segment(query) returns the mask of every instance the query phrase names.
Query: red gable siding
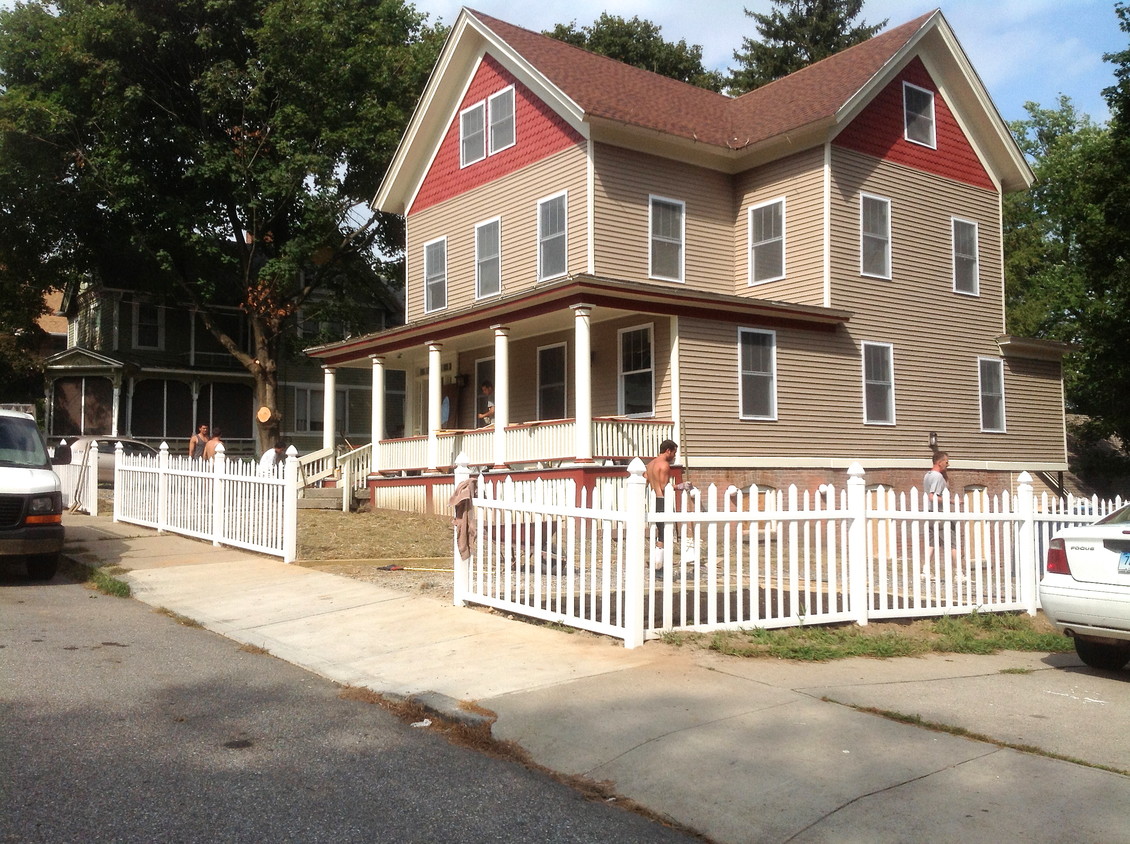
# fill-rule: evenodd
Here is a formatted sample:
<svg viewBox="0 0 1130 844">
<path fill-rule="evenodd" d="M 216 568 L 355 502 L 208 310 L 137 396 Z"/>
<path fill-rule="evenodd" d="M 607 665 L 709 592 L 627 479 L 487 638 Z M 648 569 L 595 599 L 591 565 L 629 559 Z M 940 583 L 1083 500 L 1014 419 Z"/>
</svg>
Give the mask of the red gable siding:
<svg viewBox="0 0 1130 844">
<path fill-rule="evenodd" d="M 486 54 L 442 142 L 438 152 L 408 212 L 413 214 L 545 158 L 582 141 L 582 136 L 510 74 L 490 55 Z M 460 168 L 459 112 L 512 84 L 515 88 L 515 145 L 465 168 Z"/>
<path fill-rule="evenodd" d="M 888 84 L 836 138 L 833 143 L 859 152 L 987 189 L 994 189 L 993 183 L 920 59 L 915 58 L 894 81 Z M 904 80 L 934 93 L 937 150 L 904 140 L 902 84 Z"/>
</svg>

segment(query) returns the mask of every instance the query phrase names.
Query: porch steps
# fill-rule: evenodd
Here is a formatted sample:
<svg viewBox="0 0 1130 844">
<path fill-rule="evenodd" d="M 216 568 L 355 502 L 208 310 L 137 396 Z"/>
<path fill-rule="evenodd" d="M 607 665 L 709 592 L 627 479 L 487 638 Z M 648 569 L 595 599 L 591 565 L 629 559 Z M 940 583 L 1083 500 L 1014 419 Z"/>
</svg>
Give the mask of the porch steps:
<svg viewBox="0 0 1130 844">
<path fill-rule="evenodd" d="M 321 487 L 312 486 L 301 489 L 296 505 L 300 509 L 314 509 L 337 510 L 341 509 L 342 491 L 340 487 Z M 351 509 L 356 509 L 359 501 L 358 492 L 363 494 L 363 500 L 367 501 L 369 496 L 368 491 L 363 489 L 355 491 L 351 499 Z"/>
</svg>

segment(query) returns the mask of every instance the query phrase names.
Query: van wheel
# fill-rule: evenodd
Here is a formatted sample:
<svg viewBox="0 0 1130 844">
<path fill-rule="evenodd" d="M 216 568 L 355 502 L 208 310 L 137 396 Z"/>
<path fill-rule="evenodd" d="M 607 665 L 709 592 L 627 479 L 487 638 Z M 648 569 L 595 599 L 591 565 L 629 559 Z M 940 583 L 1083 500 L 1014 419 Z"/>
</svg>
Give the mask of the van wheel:
<svg viewBox="0 0 1130 844">
<path fill-rule="evenodd" d="M 33 580 L 51 580 L 57 573 L 59 566 L 59 554 L 44 554 L 40 555 L 29 556 L 26 561 L 26 566 L 28 577 Z"/>
</svg>

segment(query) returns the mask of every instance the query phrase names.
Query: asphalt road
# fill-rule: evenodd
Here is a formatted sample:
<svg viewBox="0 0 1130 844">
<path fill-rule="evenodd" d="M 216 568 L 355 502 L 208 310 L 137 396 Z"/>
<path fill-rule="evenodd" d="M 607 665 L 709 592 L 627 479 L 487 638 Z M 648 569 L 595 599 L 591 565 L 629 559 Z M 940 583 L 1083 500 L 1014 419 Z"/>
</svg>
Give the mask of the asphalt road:
<svg viewBox="0 0 1130 844">
<path fill-rule="evenodd" d="M 537 772 L 454 745 L 424 729 L 413 728 L 376 705 L 340 698 L 340 687 L 272 657 L 243 650 L 228 639 L 184 625 L 133 600 L 112 598 L 60 578 L 47 585 L 28 584 L 12 567 L 0 569 L 0 785 L 3 806 L 0 840 L 25 842 L 260 841 L 283 842 L 671 842 L 695 840 L 619 808 L 595 802 Z"/>
</svg>

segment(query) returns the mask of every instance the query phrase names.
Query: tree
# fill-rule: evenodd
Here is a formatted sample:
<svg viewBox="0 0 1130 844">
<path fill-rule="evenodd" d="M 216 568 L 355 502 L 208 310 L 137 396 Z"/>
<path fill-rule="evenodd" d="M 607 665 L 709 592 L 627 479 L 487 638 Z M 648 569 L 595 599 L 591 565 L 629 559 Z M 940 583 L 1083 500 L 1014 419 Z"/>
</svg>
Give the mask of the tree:
<svg viewBox="0 0 1130 844">
<path fill-rule="evenodd" d="M 734 52 L 733 56 L 738 65 L 730 74 L 727 91 L 736 96 L 755 89 L 872 37 L 886 25 L 887 19 L 875 25 L 852 24 L 862 11 L 863 0 L 771 0 L 776 8 L 768 14 L 753 12 L 747 8 L 744 13 L 755 20 L 760 40 L 743 37 L 742 49 Z"/>
<path fill-rule="evenodd" d="M 722 90 L 724 79 L 718 71 L 707 71 L 702 65 L 702 46 L 696 45 L 688 46 L 684 40 L 674 43 L 664 40 L 661 35 L 661 27 L 635 16 L 630 20 L 604 12 L 592 25 L 578 29 L 575 20 L 567 25 L 559 24 L 543 34 L 624 63 L 717 92 Z"/>
<path fill-rule="evenodd" d="M 280 425 L 276 378 L 292 315 L 319 289 L 347 299 L 366 293 L 381 278 L 397 278 L 403 246 L 402 222 L 363 207 L 376 190 L 441 45 L 444 32 L 400 0 L 120 0 L 114 3 L 35 0 L 0 13 L 0 213 L 4 227 L 0 257 L 7 276 L 41 289 L 88 277 L 145 289 L 194 306 L 218 341 L 254 376 L 256 404 L 272 411 L 259 430 L 261 444 L 276 440 Z M 249 317 L 253 350 L 249 354 L 223 329 L 218 308 L 237 304 Z"/>
<path fill-rule="evenodd" d="M 43 398 L 43 368 L 39 352 L 46 335 L 36 321 L 47 312 L 42 291 L 11 277 L 4 266 L 0 265 L 0 367 L 0 401 L 30 403 Z"/>
</svg>

